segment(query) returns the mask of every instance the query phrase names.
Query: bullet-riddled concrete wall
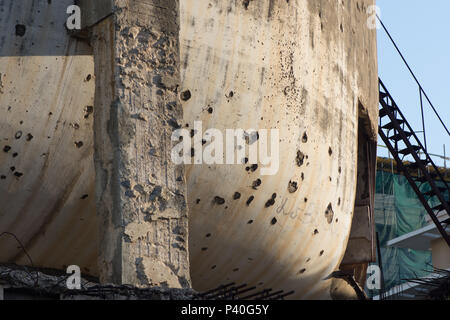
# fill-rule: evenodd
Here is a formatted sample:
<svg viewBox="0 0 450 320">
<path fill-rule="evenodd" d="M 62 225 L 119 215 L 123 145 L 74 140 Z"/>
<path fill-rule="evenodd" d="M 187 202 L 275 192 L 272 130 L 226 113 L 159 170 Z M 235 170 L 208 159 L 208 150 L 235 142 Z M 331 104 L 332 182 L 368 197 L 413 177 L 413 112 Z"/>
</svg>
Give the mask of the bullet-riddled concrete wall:
<svg viewBox="0 0 450 320">
<path fill-rule="evenodd" d="M 351 225 L 355 200 L 357 156 L 358 117 L 361 113 L 370 119 L 370 125 L 363 129 L 375 140 L 377 113 L 377 81 L 376 32 L 367 27 L 367 9 L 374 1 L 187 1 L 181 1 L 181 32 L 182 90 L 190 90 L 191 98 L 183 103 L 185 125 L 193 129 L 194 121 L 202 121 L 204 131 L 209 128 L 280 129 L 280 168 L 276 174 L 263 176 L 259 167 L 255 170 L 249 165 L 190 165 L 187 170 L 188 194 L 190 213 L 190 256 L 192 283 L 195 289 L 205 290 L 221 283 L 236 282 L 277 289 L 295 290 L 295 298 L 330 298 L 331 280 L 322 280 L 338 268 L 345 251 Z"/>
<path fill-rule="evenodd" d="M 93 149 L 93 114 L 95 78 L 92 51 L 88 44 L 69 36 L 64 26 L 68 16 L 66 11 L 72 0 L 49 1 L 45 0 L 28 0 L 24 1 L 2 0 L 0 5 L 0 233 L 9 232 L 15 235 L 25 247 L 34 265 L 65 269 L 66 265 L 77 264 L 82 266 L 82 272 L 97 274 L 97 225 L 95 213 L 95 199 Z M 30 261 L 15 239 L 10 235 L 3 235 L 0 239 L 0 261 L 31 265 Z"/>
<path fill-rule="evenodd" d="M 182 108 L 177 94 L 180 82 L 179 45 L 179 1 L 131 1 L 115 1 L 116 12 L 93 27 L 91 41 L 94 51 L 96 82 L 94 121 L 95 150 L 94 154 L 97 192 L 97 213 L 99 218 L 100 234 L 99 268 L 101 281 L 146 286 L 150 284 L 168 287 L 190 287 L 187 234 L 188 220 L 184 166 L 171 161 L 171 134 L 182 120 Z"/>
<path fill-rule="evenodd" d="M 377 96 L 376 32 L 367 28 L 367 8 L 373 0 L 327 1 L 323 0 L 255 1 L 182 0 L 180 27 L 181 78 L 180 91 L 190 90 L 191 97 L 183 102 L 184 120 L 179 123 L 192 128 L 194 120 L 203 120 L 203 128 L 280 129 L 280 169 L 274 176 L 261 176 L 259 167 L 246 169 L 249 165 L 187 166 L 190 268 L 194 288 L 201 290 L 231 281 L 294 291 L 297 298 L 329 298 L 331 282 L 322 280 L 338 267 L 344 254 L 351 224 L 355 195 L 359 104 L 370 120 L 366 129 L 368 136 L 376 137 Z M 61 269 L 70 264 L 79 264 L 87 274 L 98 275 L 97 224 L 95 217 L 92 118 L 95 76 L 91 49 L 84 42 L 69 37 L 62 25 L 67 17 L 65 10 L 71 1 L 32 0 L 26 3 L 3 0 L 0 18 L 3 33 L 0 63 L 1 82 L 0 129 L 1 147 L 10 146 L 12 150 L 0 152 L 0 201 L 0 230 L 14 233 L 25 246 L 35 265 Z M 30 264 L 12 238 L 3 236 L 0 240 L 0 260 Z M 29 132 L 33 137 L 29 142 L 26 138 Z M 23 136 L 14 138 L 20 130 Z"/>
</svg>

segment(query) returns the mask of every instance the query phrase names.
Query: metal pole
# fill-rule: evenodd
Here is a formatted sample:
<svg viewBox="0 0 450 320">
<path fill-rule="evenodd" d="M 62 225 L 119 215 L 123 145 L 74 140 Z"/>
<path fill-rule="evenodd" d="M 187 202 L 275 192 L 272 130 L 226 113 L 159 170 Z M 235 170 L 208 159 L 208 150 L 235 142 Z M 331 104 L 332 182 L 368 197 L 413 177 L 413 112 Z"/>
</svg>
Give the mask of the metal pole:
<svg viewBox="0 0 450 320">
<path fill-rule="evenodd" d="M 425 124 L 424 115 L 423 104 L 422 93 L 422 89 L 419 85 L 420 104 L 421 108 L 422 124 L 423 128 L 423 132 L 424 142 L 425 152 L 427 152 L 427 146 L 426 133 Z"/>
<path fill-rule="evenodd" d="M 378 265 L 380 269 L 381 280 L 380 299 L 380 300 L 384 300 L 385 289 L 384 278 L 382 263 L 381 250 L 380 245 L 378 232 L 376 232 L 377 251 L 378 259 Z"/>
<path fill-rule="evenodd" d="M 445 178 L 447 178 L 447 174 L 446 161 L 446 148 L 445 144 L 443 144 L 444 158 L 444 172 Z"/>
<path fill-rule="evenodd" d="M 446 166 L 446 148 L 445 144 L 443 144 L 444 158 L 444 168 L 447 169 Z"/>
</svg>

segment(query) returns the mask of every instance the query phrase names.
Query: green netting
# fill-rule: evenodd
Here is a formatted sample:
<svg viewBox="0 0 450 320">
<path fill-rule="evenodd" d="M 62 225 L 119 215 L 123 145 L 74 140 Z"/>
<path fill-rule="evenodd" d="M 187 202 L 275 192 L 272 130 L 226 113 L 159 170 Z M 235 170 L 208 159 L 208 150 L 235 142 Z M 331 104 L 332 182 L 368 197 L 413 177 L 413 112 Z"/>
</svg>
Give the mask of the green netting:
<svg viewBox="0 0 450 320">
<path fill-rule="evenodd" d="M 387 290 L 407 280 L 425 276 L 432 271 L 431 262 L 431 251 L 421 251 L 404 248 L 387 247 L 386 243 L 390 240 L 423 227 L 429 223 L 426 221 L 427 214 L 423 206 L 412 188 L 405 177 L 401 175 L 379 170 L 376 176 L 376 191 L 374 212 L 377 232 L 379 237 L 381 251 L 383 271 L 385 282 L 385 289 Z M 430 190 L 430 186 L 426 183 L 420 186 L 421 191 L 426 191 Z"/>
</svg>

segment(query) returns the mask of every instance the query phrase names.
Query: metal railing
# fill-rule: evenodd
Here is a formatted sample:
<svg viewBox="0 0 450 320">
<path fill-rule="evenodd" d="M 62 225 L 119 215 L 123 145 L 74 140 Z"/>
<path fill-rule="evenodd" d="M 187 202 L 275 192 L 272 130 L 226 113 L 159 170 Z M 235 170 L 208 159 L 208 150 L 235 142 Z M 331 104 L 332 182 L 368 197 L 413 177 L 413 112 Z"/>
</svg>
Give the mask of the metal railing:
<svg viewBox="0 0 450 320">
<path fill-rule="evenodd" d="M 423 88 L 421 84 L 402 53 L 394 40 L 384 24 L 378 15 L 377 16 L 378 20 L 400 56 L 406 66 L 417 84 L 418 85 L 420 102 L 420 107 L 422 122 L 422 127 L 423 131 L 420 133 L 423 133 L 424 145 L 425 150 L 427 151 L 427 146 L 426 127 L 424 113 L 424 105 L 423 96 L 427 100 L 433 111 L 449 136 L 450 136 L 450 132 L 427 94 Z"/>
</svg>

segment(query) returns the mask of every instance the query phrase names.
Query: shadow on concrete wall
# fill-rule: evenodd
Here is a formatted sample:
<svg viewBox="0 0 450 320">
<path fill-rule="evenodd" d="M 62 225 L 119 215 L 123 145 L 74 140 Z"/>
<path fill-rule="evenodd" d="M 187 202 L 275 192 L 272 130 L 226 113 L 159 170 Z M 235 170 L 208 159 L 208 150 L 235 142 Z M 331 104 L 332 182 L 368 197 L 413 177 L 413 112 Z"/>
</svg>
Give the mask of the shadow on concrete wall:
<svg viewBox="0 0 450 320">
<path fill-rule="evenodd" d="M 70 36 L 65 26 L 66 21 L 69 16 L 66 12 L 68 7 L 73 4 L 74 0 L 0 0 L 0 56 L 4 57 L 19 56 L 55 56 L 92 55 L 92 51 L 89 45 L 85 42 Z"/>
</svg>

